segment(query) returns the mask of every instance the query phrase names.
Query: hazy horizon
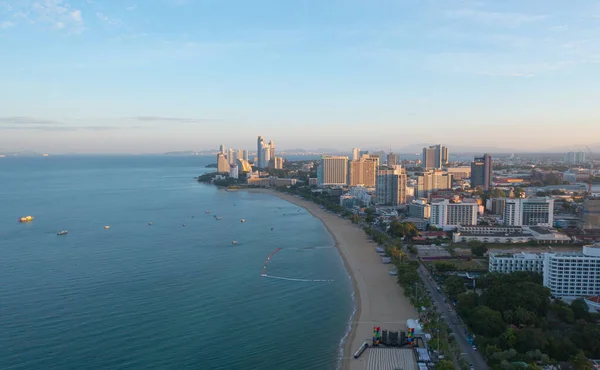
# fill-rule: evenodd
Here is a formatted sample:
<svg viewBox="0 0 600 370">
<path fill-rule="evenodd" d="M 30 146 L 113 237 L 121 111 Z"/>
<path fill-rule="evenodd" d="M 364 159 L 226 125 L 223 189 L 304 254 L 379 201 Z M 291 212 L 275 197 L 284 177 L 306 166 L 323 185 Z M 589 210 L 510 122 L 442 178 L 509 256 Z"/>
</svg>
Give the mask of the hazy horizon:
<svg viewBox="0 0 600 370">
<path fill-rule="evenodd" d="M 53 153 L 134 153 L 147 154 L 216 148 L 221 144 L 242 149 L 255 148 L 257 134 L 275 142 L 277 148 L 388 148 L 399 149 L 422 143 L 481 148 L 509 151 L 587 150 L 600 151 L 600 109 L 598 105 L 600 71 L 600 4 L 591 0 L 574 4 L 551 1 L 406 0 L 398 3 L 355 0 L 310 1 L 297 3 L 270 0 L 217 2 L 174 0 L 107 2 L 87 0 L 37 0 L 0 3 L 0 48 L 10 50 L 0 60 L 0 152 L 31 151 Z"/>
</svg>

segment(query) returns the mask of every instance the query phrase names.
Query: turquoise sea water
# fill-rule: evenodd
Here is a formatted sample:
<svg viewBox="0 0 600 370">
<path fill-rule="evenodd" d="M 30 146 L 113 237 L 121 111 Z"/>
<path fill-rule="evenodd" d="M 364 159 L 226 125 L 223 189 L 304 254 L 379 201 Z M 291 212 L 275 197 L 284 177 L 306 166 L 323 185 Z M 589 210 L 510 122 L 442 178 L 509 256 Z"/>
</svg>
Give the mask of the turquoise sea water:
<svg viewBox="0 0 600 370">
<path fill-rule="evenodd" d="M 321 223 L 303 209 L 268 195 L 242 192 L 229 192 L 195 182 L 193 177 L 203 173 L 211 158 L 154 156 L 138 157 L 53 156 L 45 158 L 0 158 L 0 369 L 331 369 L 337 367 L 340 344 L 354 306 L 351 283 L 331 239 Z M 260 277 L 266 257 L 278 247 L 284 248 L 269 261 L 267 275 L 296 279 L 329 279 L 333 282 L 293 281 Z M 18 216 L 34 215 L 32 223 L 17 223 Z M 62 229 L 70 230 L 67 236 L 56 235 Z"/>
</svg>

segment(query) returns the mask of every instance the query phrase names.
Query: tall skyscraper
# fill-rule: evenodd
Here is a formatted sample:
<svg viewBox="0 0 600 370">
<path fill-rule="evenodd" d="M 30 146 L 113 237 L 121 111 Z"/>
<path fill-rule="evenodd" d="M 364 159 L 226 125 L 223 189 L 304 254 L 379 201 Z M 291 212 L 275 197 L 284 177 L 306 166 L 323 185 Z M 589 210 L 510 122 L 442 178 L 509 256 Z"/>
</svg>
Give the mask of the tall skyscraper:
<svg viewBox="0 0 600 370">
<path fill-rule="evenodd" d="M 225 154 L 221 153 L 217 153 L 217 172 L 222 173 L 229 173 L 230 167 L 230 165 L 227 159 Z"/>
<path fill-rule="evenodd" d="M 360 155 L 360 148 L 353 148 L 352 155 L 352 160 L 355 161 L 359 159 Z"/>
<path fill-rule="evenodd" d="M 490 154 L 484 154 L 484 157 L 475 157 L 474 160 L 471 164 L 471 188 L 474 189 L 479 186 L 483 188 L 484 191 L 489 191 L 492 184 L 492 160 Z"/>
<path fill-rule="evenodd" d="M 237 152 L 236 160 L 237 159 L 244 159 L 244 151 L 240 149 Z"/>
<path fill-rule="evenodd" d="M 249 159 L 249 154 L 248 150 L 243 150 L 243 160 L 248 161 Z"/>
<path fill-rule="evenodd" d="M 358 160 L 354 160 L 349 163 L 349 174 L 348 185 L 353 186 L 362 185 L 366 187 L 374 187 L 376 184 L 376 178 L 378 163 L 378 158 L 373 158 L 368 155 L 364 155 Z"/>
<path fill-rule="evenodd" d="M 387 165 L 391 167 L 394 167 L 397 163 L 397 158 L 395 153 L 392 153 L 390 150 L 390 152 L 387 156 Z"/>
<path fill-rule="evenodd" d="M 568 152 L 565 158 L 565 162 L 569 164 L 580 164 L 584 163 L 586 158 L 585 153 L 586 152 Z"/>
<path fill-rule="evenodd" d="M 382 168 L 377 171 L 376 182 L 376 204 L 383 206 L 393 206 L 395 207 L 406 203 L 406 199 L 407 177 L 405 169 L 397 167 L 395 169 L 389 168 Z"/>
<path fill-rule="evenodd" d="M 429 169 L 441 169 L 443 165 L 448 162 L 448 151 L 446 147 L 439 144 L 438 145 L 430 146 L 423 149 L 422 167 Z"/>
<path fill-rule="evenodd" d="M 274 141 L 270 140 L 268 144 L 270 153 L 269 152 L 269 156 L 271 159 L 275 158 L 275 146 Z"/>
<path fill-rule="evenodd" d="M 339 185 L 346 185 L 347 181 L 348 160 L 348 156 L 339 156 L 323 155 L 317 170 L 318 186 Z"/>
<path fill-rule="evenodd" d="M 231 147 L 228 151 L 227 158 L 229 164 L 235 164 L 235 160 L 237 159 L 235 150 L 232 148 Z"/>
<path fill-rule="evenodd" d="M 263 152 L 264 144 L 264 140 L 262 136 L 258 136 L 257 143 L 257 154 L 258 160 L 255 166 L 259 168 L 264 168 L 267 164 L 262 162 L 262 161 L 264 157 Z"/>
<path fill-rule="evenodd" d="M 223 144 L 221 144 L 219 150 L 220 153 L 227 154 L 226 146 Z"/>
</svg>

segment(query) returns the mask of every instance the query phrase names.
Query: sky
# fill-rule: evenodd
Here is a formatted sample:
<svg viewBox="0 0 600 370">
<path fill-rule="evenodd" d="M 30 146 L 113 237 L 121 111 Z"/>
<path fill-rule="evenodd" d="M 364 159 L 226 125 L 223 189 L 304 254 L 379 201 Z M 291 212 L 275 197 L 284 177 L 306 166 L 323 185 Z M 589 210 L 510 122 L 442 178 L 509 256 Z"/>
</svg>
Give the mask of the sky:
<svg viewBox="0 0 600 370">
<path fill-rule="evenodd" d="M 293 0 L 0 0 L 0 151 L 31 150 L 52 153 L 150 153 L 217 148 L 219 144 L 246 149 L 254 148 L 258 134 L 275 141 L 278 148 L 401 148 L 417 143 L 442 143 L 451 146 L 507 148 L 511 150 L 578 149 L 587 144 L 600 151 L 600 0 Z"/>
</svg>

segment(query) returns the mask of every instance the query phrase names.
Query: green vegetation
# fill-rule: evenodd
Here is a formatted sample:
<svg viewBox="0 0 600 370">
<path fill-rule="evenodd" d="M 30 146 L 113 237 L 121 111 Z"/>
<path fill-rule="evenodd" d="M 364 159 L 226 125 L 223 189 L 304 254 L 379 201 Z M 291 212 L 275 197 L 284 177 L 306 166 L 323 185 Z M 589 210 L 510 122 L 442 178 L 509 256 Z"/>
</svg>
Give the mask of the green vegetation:
<svg viewBox="0 0 600 370">
<path fill-rule="evenodd" d="M 480 295 L 472 292 L 464 293 L 464 286 L 448 277 L 444 286 L 449 295 L 456 295 L 458 312 L 476 336 L 477 343 L 493 369 L 519 368 L 519 363 L 531 363 L 546 364 L 554 361 L 568 361 L 584 355 L 593 358 L 600 357 L 600 326 L 596 322 L 596 317 L 588 312 L 587 306 L 583 300 L 576 300 L 570 305 L 560 301 L 550 301 L 550 290 L 543 286 L 541 275 L 529 272 L 519 272 L 511 274 L 488 274 L 477 280 L 477 287 L 483 290 Z M 578 354 L 578 349 L 584 350 L 584 354 Z"/>
<path fill-rule="evenodd" d="M 389 232 L 392 236 L 401 238 L 406 236 L 411 237 L 418 236 L 419 232 L 415 224 L 411 222 L 403 222 L 393 221 L 390 225 Z"/>
</svg>

